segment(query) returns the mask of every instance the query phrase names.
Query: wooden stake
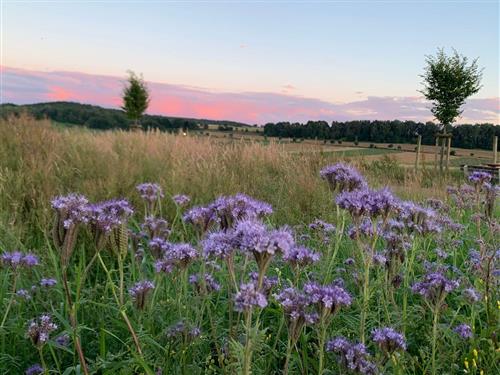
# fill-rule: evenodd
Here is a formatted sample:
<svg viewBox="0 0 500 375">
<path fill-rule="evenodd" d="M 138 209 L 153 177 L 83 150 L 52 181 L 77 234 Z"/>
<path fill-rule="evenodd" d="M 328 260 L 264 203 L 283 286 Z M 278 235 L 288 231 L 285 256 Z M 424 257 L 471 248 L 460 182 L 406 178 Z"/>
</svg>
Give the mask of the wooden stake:
<svg viewBox="0 0 500 375">
<path fill-rule="evenodd" d="M 498 140 L 498 136 L 494 136 L 493 141 L 493 163 L 496 164 L 498 159 L 497 158 Z"/>
<path fill-rule="evenodd" d="M 422 136 L 420 135 L 418 135 L 417 144 L 416 156 L 415 163 L 415 172 L 417 172 L 419 167 L 420 159 L 421 146 L 421 142 Z"/>
<path fill-rule="evenodd" d="M 435 151 L 434 166 L 434 170 L 437 170 L 438 154 L 439 138 L 440 137 L 436 136 L 435 143 Z"/>
<path fill-rule="evenodd" d="M 449 164 L 451 148 L 451 133 L 450 135 L 447 139 L 447 146 L 446 163 L 446 170 L 448 173 L 449 169 Z"/>
</svg>

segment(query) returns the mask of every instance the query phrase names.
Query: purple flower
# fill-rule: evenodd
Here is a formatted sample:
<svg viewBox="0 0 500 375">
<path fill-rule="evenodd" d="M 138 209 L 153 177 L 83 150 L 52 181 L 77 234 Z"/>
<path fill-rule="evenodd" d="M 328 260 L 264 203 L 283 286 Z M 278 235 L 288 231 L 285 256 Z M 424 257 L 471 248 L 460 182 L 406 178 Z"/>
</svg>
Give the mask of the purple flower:
<svg viewBox="0 0 500 375">
<path fill-rule="evenodd" d="M 355 264 L 355 260 L 352 258 L 347 258 L 344 262 L 344 263 L 346 266 L 350 266 Z"/>
<path fill-rule="evenodd" d="M 241 312 L 245 312 L 249 311 L 255 307 L 263 308 L 267 306 L 267 300 L 264 294 L 257 290 L 257 287 L 254 282 L 249 282 L 251 283 L 241 284 L 239 292 L 235 295 L 234 299 L 235 303 L 235 310 Z"/>
<path fill-rule="evenodd" d="M 39 264 L 39 259 L 35 254 L 31 253 L 27 253 L 25 254 L 19 251 L 15 251 L 11 252 L 4 252 L 0 257 L 0 264 L 4 267 L 8 267 L 12 269 L 23 268 L 21 267 L 27 268 L 31 268 Z"/>
<path fill-rule="evenodd" d="M 239 248 L 243 251 L 262 254 L 265 253 L 272 255 L 280 252 L 285 254 L 294 244 L 293 236 L 287 228 L 276 230 L 268 230 L 266 226 L 261 222 L 253 220 L 246 220 L 238 223 L 235 229 L 235 241 Z"/>
<path fill-rule="evenodd" d="M 183 216 L 183 220 L 187 223 L 189 223 L 196 227 L 202 232 L 207 231 L 211 224 L 215 223 L 216 217 L 215 212 L 211 208 L 207 207 L 199 206 L 195 206 L 186 212 Z"/>
<path fill-rule="evenodd" d="M 465 324 L 460 324 L 454 328 L 454 332 L 458 334 L 462 339 L 466 339 L 471 338 L 473 337 L 473 333 L 471 328 L 469 325 Z"/>
<path fill-rule="evenodd" d="M 155 183 L 143 183 L 136 186 L 136 188 L 143 199 L 147 202 L 151 204 L 164 197 L 163 191 L 160 185 Z"/>
<path fill-rule="evenodd" d="M 201 242 L 203 251 L 204 258 L 214 258 L 225 259 L 229 257 L 233 254 L 235 247 L 235 241 L 233 232 L 231 230 L 225 231 L 213 232 L 209 234 L 206 239 Z"/>
<path fill-rule="evenodd" d="M 358 170 L 344 163 L 337 163 L 337 164 L 326 166 L 320 172 L 321 178 L 327 181 L 331 190 L 340 192 L 345 191 L 351 191 L 366 188 L 367 184 L 365 180 Z"/>
<path fill-rule="evenodd" d="M 216 281 L 212 274 L 206 273 L 205 274 L 205 286 L 208 293 L 219 291 L 221 288 L 220 284 Z M 194 285 L 198 292 L 202 292 L 202 286 L 199 280 L 199 276 L 195 274 L 189 276 L 189 283 Z"/>
<path fill-rule="evenodd" d="M 312 264 L 320 260 L 320 254 L 313 251 L 305 247 L 301 246 L 295 246 L 283 254 L 283 259 L 287 262 L 291 264 L 294 268 L 303 267 Z"/>
<path fill-rule="evenodd" d="M 340 364 L 347 372 L 355 374 L 360 374 L 373 375 L 377 374 L 377 368 L 375 364 L 369 360 L 370 356 L 365 347 L 362 343 L 352 343 L 342 336 L 341 337 L 337 337 L 326 343 L 326 350 L 337 354 Z"/>
<path fill-rule="evenodd" d="M 264 276 L 262 280 L 262 286 L 260 290 L 261 293 L 267 298 L 270 296 L 272 289 L 278 285 L 278 278 L 273 276 L 274 277 L 270 277 Z M 256 272 L 252 272 L 249 274 L 250 280 L 252 280 L 257 288 L 258 285 L 258 278 L 259 274 Z"/>
<path fill-rule="evenodd" d="M 397 350 L 406 350 L 406 342 L 404 336 L 400 333 L 389 327 L 385 327 L 372 330 L 372 339 L 385 353 L 390 354 Z"/>
<path fill-rule="evenodd" d="M 52 322 L 52 318 L 48 315 L 42 315 L 37 319 L 33 320 L 29 322 L 28 326 L 27 335 L 31 340 L 34 345 L 39 347 L 44 345 L 49 339 L 50 333 L 58 328 L 56 324 Z"/>
<path fill-rule="evenodd" d="M 22 299 L 26 300 L 30 300 L 32 298 L 29 292 L 25 289 L 20 289 L 16 291 L 16 296 Z"/>
<path fill-rule="evenodd" d="M 69 229 L 72 226 L 81 223 L 86 223 L 88 220 L 88 199 L 82 195 L 72 193 L 66 196 L 58 196 L 52 199 L 52 207 L 56 212 L 58 216 L 58 221 L 65 229 Z"/>
<path fill-rule="evenodd" d="M 386 266 L 388 261 L 385 253 L 383 252 L 377 252 L 373 254 L 373 261 L 375 265 L 384 266 Z"/>
<path fill-rule="evenodd" d="M 25 370 L 25 375 L 39 375 L 43 373 L 44 372 L 44 368 L 39 364 L 37 363 L 35 364 L 34 364 Z"/>
<path fill-rule="evenodd" d="M 63 334 L 55 338 L 55 340 L 54 340 L 59 346 L 64 347 L 68 346 L 70 342 L 70 336 L 67 334 Z"/>
<path fill-rule="evenodd" d="M 354 219 L 358 219 L 364 216 L 366 216 L 374 218 L 380 216 L 387 218 L 390 213 L 397 210 L 399 202 L 388 188 L 384 188 L 379 190 L 372 190 L 368 189 L 349 191 L 345 191 L 337 196 L 336 202 L 339 207 L 348 211 Z"/>
<path fill-rule="evenodd" d="M 148 280 L 138 282 L 132 287 L 128 290 L 129 294 L 132 298 L 135 304 L 136 308 L 140 310 L 144 309 L 148 293 L 155 288 L 154 283 Z"/>
<path fill-rule="evenodd" d="M 127 222 L 128 219 L 134 212 L 132 207 L 128 201 L 124 199 L 114 199 L 90 205 L 89 207 L 90 213 L 90 222 L 96 234 L 98 232 L 106 234 L 110 232 L 114 229 Z"/>
<path fill-rule="evenodd" d="M 312 230 L 321 231 L 325 233 L 325 234 L 328 233 L 335 232 L 336 228 L 334 225 L 319 219 L 315 219 L 310 225 L 309 223 L 309 228 Z"/>
<path fill-rule="evenodd" d="M 201 335 L 201 331 L 199 327 L 193 326 L 189 323 L 184 322 L 186 321 L 181 320 L 168 328 L 166 334 L 169 339 L 174 339 L 183 340 L 188 342 L 192 341 Z"/>
<path fill-rule="evenodd" d="M 481 298 L 481 294 L 477 292 L 474 288 L 468 288 L 463 291 L 463 296 L 467 302 L 472 303 L 470 304 L 478 302 Z"/>
<path fill-rule="evenodd" d="M 350 306 L 352 302 L 352 297 L 339 283 L 335 283 L 328 285 L 320 285 L 314 282 L 309 282 L 304 285 L 304 291 L 309 297 L 312 303 L 316 305 L 319 313 L 321 317 L 326 318 L 332 314 L 335 314 L 341 307 Z"/>
<path fill-rule="evenodd" d="M 426 208 L 410 201 L 404 201 L 399 203 L 398 212 L 398 219 L 404 223 L 406 229 L 410 232 L 415 232 L 420 234 L 439 233 L 442 231 L 443 223 L 439 221 L 440 218 L 436 211 L 430 208 Z"/>
<path fill-rule="evenodd" d="M 492 177 L 493 176 L 489 173 L 480 171 L 473 171 L 468 177 L 469 181 L 475 185 L 478 186 L 485 184 L 483 183 L 488 183 L 491 181 Z"/>
<path fill-rule="evenodd" d="M 148 243 L 148 247 L 154 258 L 157 259 L 162 258 L 173 246 L 173 244 L 169 242 L 162 238 L 156 237 L 154 238 Z"/>
<path fill-rule="evenodd" d="M 445 299 L 446 294 L 458 288 L 459 284 L 458 280 L 451 280 L 446 277 L 443 273 L 439 272 L 432 272 L 425 275 L 423 281 L 415 283 L 412 287 L 412 291 L 417 294 L 421 295 L 429 301 L 433 303 L 440 303 Z"/>
<path fill-rule="evenodd" d="M 152 216 L 146 216 L 144 223 L 141 224 L 141 234 L 150 239 L 157 238 L 167 239 L 170 234 L 170 230 L 168 226 L 168 222 L 166 220 Z"/>
<path fill-rule="evenodd" d="M 183 194 L 173 195 L 172 199 L 175 203 L 177 205 L 181 207 L 183 207 L 187 205 L 190 201 L 191 200 L 189 196 Z"/>
<path fill-rule="evenodd" d="M 42 278 L 39 283 L 40 285 L 40 286 L 48 288 L 55 286 L 57 283 L 58 282 L 54 279 L 50 278 Z"/>
<path fill-rule="evenodd" d="M 165 258 L 173 263 L 177 266 L 183 269 L 187 267 L 192 261 L 198 257 L 198 253 L 196 249 L 189 244 L 183 243 L 179 243 L 173 245 L 165 254 Z"/>
</svg>

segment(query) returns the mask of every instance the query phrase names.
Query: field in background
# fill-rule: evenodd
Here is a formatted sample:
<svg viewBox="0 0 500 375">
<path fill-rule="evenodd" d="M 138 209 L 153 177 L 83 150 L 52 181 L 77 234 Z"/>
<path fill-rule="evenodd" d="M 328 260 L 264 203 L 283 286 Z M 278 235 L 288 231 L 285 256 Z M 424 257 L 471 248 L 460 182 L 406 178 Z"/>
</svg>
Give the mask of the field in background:
<svg viewBox="0 0 500 375">
<path fill-rule="evenodd" d="M 43 228 L 48 228 L 51 216 L 49 205 L 50 199 L 57 194 L 80 192 L 95 200 L 123 196 L 139 204 L 133 192 L 138 182 L 153 181 L 160 183 L 170 193 L 184 193 L 193 197 L 195 203 L 206 203 L 221 194 L 243 192 L 271 203 L 275 208 L 277 222 L 294 224 L 309 221 L 318 216 L 326 217 L 331 214 L 330 194 L 318 174 L 320 168 L 329 163 L 345 159 L 360 168 L 374 186 L 388 184 L 403 197 L 419 198 L 443 195 L 444 187 L 449 181 L 436 178 L 431 167 L 416 175 L 411 168 L 404 168 L 400 162 L 401 157 L 408 155 L 407 163 L 415 154 L 380 148 L 375 149 L 356 147 L 351 144 L 321 146 L 313 141 L 298 143 L 278 143 L 270 139 L 265 143 L 260 135 L 261 142 L 212 136 L 174 135 L 157 132 L 143 132 L 135 133 L 119 131 L 94 132 L 81 128 L 56 128 L 47 121 L 36 121 L 29 118 L 22 118 L 16 121 L 0 121 L 0 213 L 0 231 L 9 234 L 8 238 L 22 238 L 40 235 Z M 448 178 L 456 180 L 463 177 L 456 171 Z"/>
</svg>

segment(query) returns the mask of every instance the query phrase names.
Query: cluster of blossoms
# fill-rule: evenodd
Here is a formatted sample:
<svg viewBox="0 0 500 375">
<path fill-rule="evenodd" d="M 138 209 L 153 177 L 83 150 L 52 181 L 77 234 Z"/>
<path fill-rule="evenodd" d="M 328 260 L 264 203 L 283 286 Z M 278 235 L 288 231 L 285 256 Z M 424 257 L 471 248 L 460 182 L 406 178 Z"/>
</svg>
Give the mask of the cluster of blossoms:
<svg viewBox="0 0 500 375">
<path fill-rule="evenodd" d="M 183 220 L 194 225 L 204 232 L 213 224 L 218 224 L 222 230 L 226 230 L 232 227 L 237 221 L 247 219 L 259 219 L 271 214 L 273 211 L 270 204 L 256 200 L 244 194 L 239 193 L 233 196 L 223 196 L 219 197 L 212 203 L 207 206 L 197 206 L 185 213 Z"/>
<path fill-rule="evenodd" d="M 320 177 L 327 181 L 331 190 L 335 192 L 351 191 L 366 188 L 367 184 L 363 176 L 355 168 L 343 163 L 337 163 L 337 164 L 326 166 L 320 172 Z"/>
<path fill-rule="evenodd" d="M 399 207 L 399 202 L 388 188 L 384 188 L 379 190 L 372 190 L 367 188 L 363 189 L 341 192 L 336 198 L 336 204 L 341 208 L 349 212 L 355 221 L 359 221 L 360 218 L 364 216 L 374 218 L 381 216 L 382 218 L 387 219 L 390 213 L 396 211 Z"/>
<path fill-rule="evenodd" d="M 315 219 L 310 225 L 309 223 L 309 229 L 310 229 L 319 235 L 323 242 L 324 243 L 326 244 L 330 242 L 331 238 L 335 233 L 336 232 L 336 228 L 334 225 L 319 219 Z"/>
<path fill-rule="evenodd" d="M 234 233 L 230 230 L 226 231 L 221 231 L 209 233 L 205 239 L 201 241 L 203 254 L 205 258 L 227 259 L 227 258 L 231 257 L 237 245 L 235 240 Z"/>
<path fill-rule="evenodd" d="M 461 209 L 469 209 L 474 204 L 474 200 L 476 192 L 473 186 L 466 184 L 464 184 L 458 188 L 451 186 L 447 187 L 447 193 L 455 205 L 456 206 Z"/>
<path fill-rule="evenodd" d="M 34 254 L 29 252 L 27 253 L 23 253 L 19 251 L 15 251 L 11 252 L 4 252 L 0 257 L 0 264 L 2 267 L 14 269 L 21 268 L 31 268 L 38 265 L 39 261 L 38 257 Z"/>
<path fill-rule="evenodd" d="M 155 183 L 143 183 L 136 186 L 137 191 L 138 191 L 141 196 L 141 198 L 145 200 L 146 202 L 150 204 L 154 204 L 157 200 L 163 198 L 164 196 L 163 190 L 162 190 L 161 186 Z"/>
<path fill-rule="evenodd" d="M 42 374 L 45 370 L 44 369 L 40 364 L 36 363 L 37 364 L 34 364 L 25 370 L 25 375 L 38 375 Z"/>
<path fill-rule="evenodd" d="M 33 320 L 29 322 L 27 331 L 27 335 L 31 340 L 34 346 L 41 347 L 49 340 L 50 334 L 58 328 L 56 324 L 52 322 L 52 319 L 50 315 L 42 315 L 37 319 Z"/>
<path fill-rule="evenodd" d="M 460 324 L 454 328 L 454 332 L 458 334 L 462 339 L 468 339 L 473 337 L 473 333 L 471 328 L 469 325 L 465 324 Z"/>
<path fill-rule="evenodd" d="M 146 217 L 141 225 L 141 230 L 140 235 L 145 238 L 152 239 L 156 238 L 165 239 L 169 237 L 170 233 L 170 229 L 167 221 L 164 219 L 152 216 L 146 216 Z"/>
<path fill-rule="evenodd" d="M 312 264 L 320 260 L 320 254 L 313 251 L 303 246 L 294 246 L 283 254 L 283 259 L 291 265 L 294 269 L 298 269 Z"/>
<path fill-rule="evenodd" d="M 196 249 L 191 245 L 186 243 L 182 243 L 172 244 L 164 241 L 163 245 L 165 246 L 162 250 L 162 257 L 156 261 L 155 266 L 157 272 L 164 272 L 168 273 L 172 272 L 174 268 L 178 268 L 182 270 L 186 269 L 191 262 L 198 257 L 198 253 Z"/>
<path fill-rule="evenodd" d="M 262 308 L 266 307 L 268 303 L 265 295 L 260 291 L 259 291 L 255 282 L 241 284 L 239 290 L 236 294 L 234 298 L 235 306 L 235 310 L 241 312 L 246 312 L 250 311 L 255 307 Z"/>
<path fill-rule="evenodd" d="M 111 232 L 114 229 L 127 222 L 128 218 L 133 214 L 134 210 L 128 201 L 124 199 L 114 199 L 89 205 L 90 217 L 90 221 L 91 225 L 96 232 L 107 233 Z"/>
<path fill-rule="evenodd" d="M 160 259 L 170 250 L 173 245 L 173 244 L 164 239 L 160 237 L 155 237 L 149 241 L 148 244 L 148 248 L 151 253 L 155 259 Z"/>
<path fill-rule="evenodd" d="M 459 284 L 459 280 L 453 280 L 449 279 L 441 272 L 432 272 L 425 275 L 423 281 L 417 282 L 412 286 L 412 290 L 414 293 L 422 295 L 425 299 L 434 304 L 440 304 L 444 299 L 448 293 L 458 288 Z"/>
<path fill-rule="evenodd" d="M 372 340 L 380 347 L 383 352 L 387 354 L 391 354 L 395 351 L 400 350 L 406 350 L 406 342 L 404 336 L 400 333 L 389 327 L 384 327 L 382 328 L 374 329 L 372 332 Z"/>
<path fill-rule="evenodd" d="M 337 337 L 329 341 L 326 345 L 326 350 L 337 354 L 338 356 L 339 363 L 347 372 L 356 374 L 371 375 L 377 374 L 377 367 L 374 363 L 370 361 L 370 356 L 366 349 L 365 345 L 361 343 L 353 343 L 341 336 L 342 337 Z"/>
<path fill-rule="evenodd" d="M 183 194 L 173 195 L 172 199 L 176 205 L 177 205 L 180 207 L 184 207 L 188 205 L 190 201 L 191 200 L 189 196 Z"/>
<path fill-rule="evenodd" d="M 190 342 L 200 336 L 201 332 L 200 328 L 192 325 L 182 320 L 173 325 L 167 329 L 166 334 L 167 338 L 172 339 L 177 339 L 182 340 L 186 342 Z"/>
<path fill-rule="evenodd" d="M 154 283 L 148 280 L 144 280 L 136 283 L 135 285 L 128 290 L 129 294 L 133 300 L 135 305 L 138 310 L 143 310 L 145 306 L 148 293 L 155 288 Z"/>
<path fill-rule="evenodd" d="M 425 235 L 425 234 L 440 233 L 443 229 L 443 224 L 447 224 L 443 221 L 443 217 L 438 214 L 434 209 L 423 207 L 411 201 L 404 201 L 399 204 L 397 219 L 401 221 L 404 225 L 404 228 L 409 232 Z"/>
<path fill-rule="evenodd" d="M 276 300 L 283 308 L 285 316 L 287 320 L 288 330 L 293 344 L 297 341 L 305 324 L 314 324 L 319 320 L 318 313 L 312 310 L 312 302 L 309 296 L 295 288 L 290 287 L 282 290 L 279 294 L 275 295 Z"/>
<path fill-rule="evenodd" d="M 490 183 L 492 179 L 492 175 L 490 173 L 479 171 L 473 171 L 468 177 L 469 182 L 470 182 L 476 186 L 480 187 L 485 184 L 489 184 Z"/>
<path fill-rule="evenodd" d="M 216 281 L 212 274 L 206 273 L 205 272 L 204 278 L 206 291 L 210 293 L 219 291 L 221 288 L 220 284 Z M 200 278 L 198 275 L 194 274 L 189 276 L 189 283 L 193 285 L 200 294 L 202 291 L 202 287 L 201 283 Z"/>
<path fill-rule="evenodd" d="M 315 282 L 309 282 L 304 285 L 303 291 L 309 296 L 311 304 L 315 305 L 320 318 L 325 319 L 334 314 L 342 307 L 350 306 L 352 302 L 352 297 L 343 287 L 341 282 L 336 282 L 329 285 L 321 285 Z"/>
<path fill-rule="evenodd" d="M 267 299 L 271 294 L 272 290 L 278 285 L 279 281 L 277 277 L 273 276 L 264 276 L 262 279 L 262 284 L 259 290 Z M 249 274 L 249 279 L 254 283 L 256 287 L 258 287 L 259 275 L 260 274 L 256 272 L 252 272 L 250 273 Z"/>
<path fill-rule="evenodd" d="M 57 284 L 57 280 L 56 280 L 52 278 L 42 278 L 39 283 L 41 287 L 49 288 L 54 286 Z"/>
<path fill-rule="evenodd" d="M 474 288 L 467 288 L 463 290 L 462 294 L 464 298 L 468 303 L 472 304 L 477 302 L 481 300 L 481 294 L 477 292 Z"/>
<path fill-rule="evenodd" d="M 88 222 L 89 216 L 89 202 L 87 198 L 82 195 L 72 193 L 66 196 L 58 196 L 53 199 L 51 203 L 58 216 L 57 220 L 65 229 L 69 229 L 71 227 L 80 223 L 84 223 Z"/>
</svg>

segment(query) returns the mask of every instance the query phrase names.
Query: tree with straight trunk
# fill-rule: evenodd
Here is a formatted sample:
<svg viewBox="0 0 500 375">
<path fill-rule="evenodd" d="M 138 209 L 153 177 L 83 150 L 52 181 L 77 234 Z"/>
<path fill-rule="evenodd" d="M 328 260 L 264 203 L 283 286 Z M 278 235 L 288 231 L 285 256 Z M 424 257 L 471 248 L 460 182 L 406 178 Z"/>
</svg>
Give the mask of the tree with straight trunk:
<svg viewBox="0 0 500 375">
<path fill-rule="evenodd" d="M 445 137 L 447 131 L 458 117 L 462 114 L 463 110 L 461 109 L 467 98 L 479 91 L 481 87 L 482 71 L 477 64 L 477 58 L 469 62 L 468 58 L 460 54 L 455 49 L 449 57 L 443 49 L 439 49 L 436 56 L 426 56 L 426 65 L 424 73 L 422 76 L 424 89 L 419 91 L 432 103 L 431 112 L 439 123 L 442 137 L 440 137 L 441 144 L 440 153 L 440 171 L 443 171 L 443 162 L 445 142 L 447 141 Z"/>
<path fill-rule="evenodd" d="M 133 120 L 132 128 L 135 130 L 141 129 L 140 120 L 149 105 L 150 100 L 150 96 L 148 88 L 142 77 L 137 75 L 132 71 L 128 71 L 127 83 L 123 91 L 122 100 L 123 98 L 123 106 L 121 107 L 125 112 L 129 119 Z"/>
</svg>

